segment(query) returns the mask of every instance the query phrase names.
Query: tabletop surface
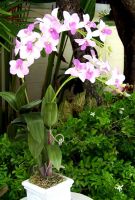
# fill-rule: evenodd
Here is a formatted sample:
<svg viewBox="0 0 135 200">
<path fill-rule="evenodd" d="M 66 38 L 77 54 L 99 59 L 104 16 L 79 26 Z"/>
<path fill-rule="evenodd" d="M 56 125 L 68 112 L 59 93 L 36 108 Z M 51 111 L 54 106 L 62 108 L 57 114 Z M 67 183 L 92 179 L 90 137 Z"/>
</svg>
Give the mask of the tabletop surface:
<svg viewBox="0 0 135 200">
<path fill-rule="evenodd" d="M 72 192 L 71 195 L 72 196 L 71 200 L 94 200 L 82 194 L 78 193 L 76 193 Z M 23 200 L 27 200 L 27 197 L 22 198 L 24 199 L 20 199 Z"/>
</svg>

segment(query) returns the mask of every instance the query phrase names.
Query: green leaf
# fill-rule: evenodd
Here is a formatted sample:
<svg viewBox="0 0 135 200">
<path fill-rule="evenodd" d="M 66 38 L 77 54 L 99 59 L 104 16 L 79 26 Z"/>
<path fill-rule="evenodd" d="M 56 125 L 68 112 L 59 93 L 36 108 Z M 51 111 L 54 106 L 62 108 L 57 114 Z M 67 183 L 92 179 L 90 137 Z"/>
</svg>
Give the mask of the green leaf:
<svg viewBox="0 0 135 200">
<path fill-rule="evenodd" d="M 2 26 L 4 30 L 9 32 L 10 30 L 6 25 L 6 24 L 1 21 L 0 22 L 1 27 Z M 3 21 L 4 21 L 4 20 L 3 19 Z M 1 29 L 1 31 L 2 31 L 2 30 Z"/>
<path fill-rule="evenodd" d="M 16 11 L 12 13 L 12 16 L 17 16 L 18 18 L 19 15 L 26 14 L 28 12 L 25 10 L 18 10 L 20 11 Z M 32 10 L 29 10 L 29 13 L 31 11 L 32 13 Z M 21 18 L 21 20 L 22 20 L 22 19 Z M 24 19 L 23 18 L 23 20 L 24 20 Z M 27 23 L 28 23 L 28 22 L 27 21 Z"/>
<path fill-rule="evenodd" d="M 24 84 L 22 84 L 19 88 L 16 93 L 16 102 L 18 110 L 20 110 L 20 109 L 22 106 L 26 105 L 27 101 L 26 103 L 26 98 L 25 93 L 26 85 Z"/>
<path fill-rule="evenodd" d="M 11 10 L 16 7 L 20 5 L 22 5 L 23 1 L 17 1 L 11 2 L 11 0 L 8 4 L 8 6 L 4 9 L 7 10 Z"/>
<path fill-rule="evenodd" d="M 35 142 L 36 142 L 41 145 L 42 145 L 42 144 L 44 140 L 44 134 L 45 130 L 43 120 L 41 117 L 40 113 L 27 113 L 29 114 L 25 114 L 23 115 L 27 124 L 27 126 L 29 133 Z"/>
<path fill-rule="evenodd" d="M 23 115 L 21 115 L 17 118 L 15 118 L 12 122 L 11 120 L 11 124 L 15 124 L 18 123 L 22 124 L 26 124 L 25 120 Z"/>
<path fill-rule="evenodd" d="M 7 31 L 5 27 L 1 30 L 0 31 L 0 36 L 11 45 L 13 43 L 11 42 L 8 32 L 9 34 L 8 29 Z M 0 25 L 1 27 L 1 22 Z"/>
<path fill-rule="evenodd" d="M 41 143 L 39 143 L 35 140 L 33 138 L 30 133 L 29 135 L 28 133 L 28 141 L 29 149 L 32 155 L 35 159 L 38 159 L 41 153 L 44 146 L 43 140 Z"/>
<path fill-rule="evenodd" d="M 7 130 L 7 134 L 10 139 L 14 141 L 17 135 L 18 131 L 20 127 L 19 124 L 13 123 L 12 123 L 8 125 Z"/>
<path fill-rule="evenodd" d="M 0 46 L 1 46 L 6 50 L 9 52 L 10 52 L 10 49 L 5 45 L 1 42 L 0 41 Z"/>
<path fill-rule="evenodd" d="M 48 145 L 47 148 L 49 160 L 51 161 L 54 167 L 58 170 L 60 169 L 61 165 L 62 158 L 62 154 L 60 149 L 58 145 Z"/>
<path fill-rule="evenodd" d="M 51 85 L 48 86 L 50 87 L 48 87 L 43 100 L 44 101 L 43 104 L 44 102 L 47 103 L 49 102 L 50 103 L 55 95 L 54 89 L 53 89 Z"/>
<path fill-rule="evenodd" d="M 4 20 L 3 18 L 1 24 L 2 22 L 3 26 L 7 27 L 8 34 L 12 37 L 15 37 L 19 29 L 20 28 L 16 26 L 18 25 L 12 23 L 12 22 L 9 21 L 5 19 Z"/>
<path fill-rule="evenodd" d="M 42 101 L 43 100 L 36 100 L 34 101 L 33 101 L 21 107 L 20 110 L 28 110 L 33 108 L 40 104 Z"/>
<path fill-rule="evenodd" d="M 44 48 L 41 52 L 41 56 L 44 57 L 46 57 L 46 53 Z"/>
<path fill-rule="evenodd" d="M 11 92 L 0 92 L 0 96 L 7 102 L 8 102 L 11 107 L 16 111 L 17 111 L 16 98 L 15 94 Z"/>
<path fill-rule="evenodd" d="M 13 45 L 12 40 L 16 35 L 19 30 L 23 27 L 25 23 L 29 24 L 28 23 L 27 19 L 30 17 L 28 17 L 29 7 L 30 4 L 28 2 L 24 3 L 24 1 L 20 0 L 11 1 L 9 0 L 3 1 L 5 0 L 1 1 L 0 2 L 0 36 L 2 40 L 1 42 L 0 40 L 0 48 L 1 46 L 8 51 L 10 51 L 10 47 L 14 46 Z M 4 43 L 8 42 L 7 43 L 7 44 Z M 14 16 L 16 17 L 13 17 Z"/>
<path fill-rule="evenodd" d="M 45 126 L 46 126 L 50 128 L 57 122 L 58 116 L 58 110 L 57 103 L 53 102 L 54 103 L 48 103 L 42 104 L 41 112 L 41 116 L 42 115 Z"/>
<path fill-rule="evenodd" d="M 4 11 L 6 10 L 0 9 L 0 14 L 10 16 L 12 16 L 12 13 L 8 12 Z"/>
<path fill-rule="evenodd" d="M 58 114 L 58 109 L 57 105 L 56 100 L 53 102 L 51 102 L 53 98 L 55 95 L 55 93 L 51 85 L 50 85 L 47 90 L 43 99 L 41 109 L 41 114 L 43 118 L 44 122 L 45 125 L 50 128 L 51 127 L 57 122 Z"/>
<path fill-rule="evenodd" d="M 96 0 L 86 0 L 88 1 L 81 0 L 81 7 L 83 8 L 84 12 L 89 14 L 90 16 L 90 20 L 92 20 L 94 16 L 95 12 L 95 10 Z"/>
</svg>

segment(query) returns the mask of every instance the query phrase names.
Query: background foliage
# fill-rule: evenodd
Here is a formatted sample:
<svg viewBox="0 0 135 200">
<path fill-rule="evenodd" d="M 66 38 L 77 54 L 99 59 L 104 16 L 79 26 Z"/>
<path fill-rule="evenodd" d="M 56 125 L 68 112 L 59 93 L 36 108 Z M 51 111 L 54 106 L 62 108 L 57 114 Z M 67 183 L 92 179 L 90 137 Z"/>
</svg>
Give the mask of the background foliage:
<svg viewBox="0 0 135 200">
<path fill-rule="evenodd" d="M 30 3 L 26 0 L 17 0 L 13 1 L 7 0 L 1 0 L 0 3 L 0 91 L 7 91 L 12 90 L 13 92 L 16 88 L 16 83 L 17 85 L 16 78 L 11 76 L 9 72 L 9 62 L 13 56 L 12 54 L 14 39 L 16 35 L 20 29 L 25 27 L 28 22 L 27 22 L 30 9 Z M 11 119 L 11 115 L 13 115 L 13 113 L 6 103 L 0 98 L 0 132 L 4 132 L 6 129 L 7 125 Z M 30 22 L 30 17 L 29 20 Z"/>
<path fill-rule="evenodd" d="M 30 154 L 27 145 L 26 147 L 26 142 L 23 140 L 14 142 L 9 141 L 9 140 L 6 134 L 4 134 L 4 135 L 0 137 L 0 150 L 1 148 L 0 155 L 0 189 L 4 186 L 8 185 L 8 192 L 2 197 L 0 199 L 5 200 L 9 199 L 12 200 L 17 200 L 25 196 L 25 193 L 22 186 L 21 187 L 21 182 L 26 179 L 30 176 L 32 169 L 33 164 L 34 166 L 34 162 L 31 155 Z M 1 193 L 1 189 L 0 191 Z"/>
<path fill-rule="evenodd" d="M 83 193 L 91 197 L 95 200 L 99 200 L 103 199 L 108 200 L 123 200 L 128 199 L 132 200 L 135 199 L 135 167 L 134 169 L 135 161 L 135 115 L 135 93 L 128 99 L 118 99 L 113 97 L 109 94 L 107 94 L 106 97 L 108 103 L 106 105 L 91 109 L 87 108 L 85 111 L 80 114 L 79 118 L 71 118 L 60 128 L 57 131 L 62 133 L 65 137 L 65 142 L 62 148 L 65 170 L 66 175 L 72 177 L 75 181 L 73 188 L 73 190 L 78 192 Z M 116 190 L 117 186 L 123 186 L 121 193 L 117 188 Z M 115 103 L 111 102 L 115 101 Z"/>
</svg>

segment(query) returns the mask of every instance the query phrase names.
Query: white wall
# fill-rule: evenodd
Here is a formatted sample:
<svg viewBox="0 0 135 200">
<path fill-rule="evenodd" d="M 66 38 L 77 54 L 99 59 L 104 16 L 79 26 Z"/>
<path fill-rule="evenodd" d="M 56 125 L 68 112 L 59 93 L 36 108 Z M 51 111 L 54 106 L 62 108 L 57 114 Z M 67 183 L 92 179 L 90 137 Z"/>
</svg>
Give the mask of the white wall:
<svg viewBox="0 0 135 200">
<path fill-rule="evenodd" d="M 118 68 L 121 73 L 123 73 L 124 65 L 124 48 L 122 43 L 118 35 L 118 33 L 116 27 L 117 26 L 113 26 L 111 27 L 112 31 L 112 35 L 107 38 L 106 43 L 107 44 L 111 46 L 112 51 L 111 53 L 109 58 L 108 56 L 108 60 L 112 67 L 113 68 Z"/>
</svg>

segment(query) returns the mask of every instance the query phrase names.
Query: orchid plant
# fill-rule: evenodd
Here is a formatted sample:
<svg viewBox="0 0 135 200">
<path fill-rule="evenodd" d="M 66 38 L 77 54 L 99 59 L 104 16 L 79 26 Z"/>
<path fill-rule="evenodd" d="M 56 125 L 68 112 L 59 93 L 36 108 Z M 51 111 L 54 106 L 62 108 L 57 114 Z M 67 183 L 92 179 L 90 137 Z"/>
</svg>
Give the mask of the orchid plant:
<svg viewBox="0 0 135 200">
<path fill-rule="evenodd" d="M 37 102 L 29 102 L 28 96 L 24 82 L 24 77 L 29 74 L 31 66 L 36 59 L 40 58 L 43 51 L 48 55 L 57 51 L 57 47 L 59 43 L 61 34 L 62 32 L 69 31 L 73 36 L 77 32 L 81 35 L 81 39 L 74 39 L 80 48 L 80 50 L 84 50 L 89 47 L 103 46 L 106 36 L 110 35 L 111 31 L 101 19 L 98 24 L 90 20 L 89 14 L 83 14 L 83 20 L 80 19 L 77 13 L 70 14 L 66 11 L 63 12 L 63 19 L 61 22 L 58 18 L 58 8 L 55 8 L 50 14 L 46 14 L 43 18 L 37 18 L 33 23 L 28 25 L 28 27 L 19 31 L 15 43 L 15 55 L 17 59 L 10 61 L 10 72 L 12 75 L 16 75 L 21 79 L 23 83 L 16 94 L 5 92 L 1 92 L 0 94 L 16 111 L 25 109 L 29 109 L 38 104 L 41 103 L 41 113 L 33 112 L 23 113 L 21 116 L 27 125 L 28 135 L 28 144 L 31 153 L 36 160 L 40 171 L 43 177 L 52 175 L 52 166 L 58 170 L 60 170 L 62 155 L 59 147 L 64 140 L 63 136 L 61 134 L 54 136 L 52 132 L 52 128 L 57 121 L 58 117 L 57 96 L 64 85 L 71 80 L 78 77 L 83 82 L 88 79 L 92 83 L 98 80 L 113 88 L 113 90 L 117 89 L 122 94 L 122 84 L 125 77 L 116 70 L 111 71 L 111 68 L 108 62 L 97 58 L 93 50 L 88 55 L 84 55 L 85 62 L 82 62 L 75 58 L 73 60 L 73 66 L 69 68 L 65 71 L 65 75 L 68 75 L 67 79 L 62 84 L 59 89 L 55 92 L 51 85 L 48 88 L 42 100 Z M 16 120 L 11 123 L 18 122 Z"/>
</svg>

